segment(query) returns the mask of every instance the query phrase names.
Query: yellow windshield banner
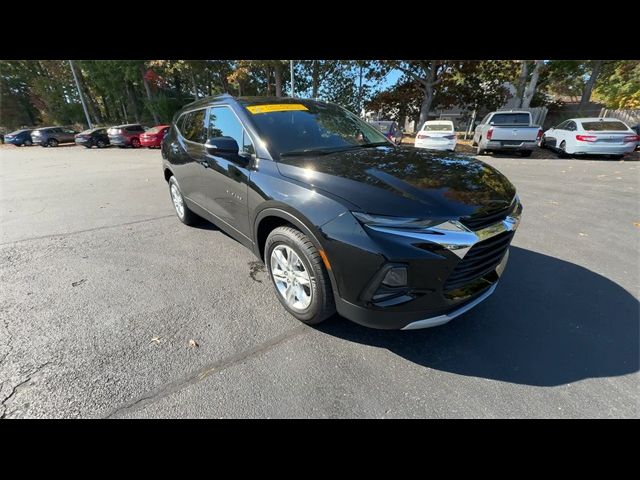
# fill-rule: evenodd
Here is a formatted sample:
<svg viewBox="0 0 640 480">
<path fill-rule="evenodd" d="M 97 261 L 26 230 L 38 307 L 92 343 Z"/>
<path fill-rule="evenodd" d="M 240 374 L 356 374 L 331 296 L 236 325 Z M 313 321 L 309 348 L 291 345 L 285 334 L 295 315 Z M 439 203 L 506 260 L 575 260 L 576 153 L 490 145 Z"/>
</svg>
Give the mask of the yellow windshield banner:
<svg viewBox="0 0 640 480">
<path fill-rule="evenodd" d="M 270 104 L 249 106 L 245 107 L 253 114 L 257 114 L 274 112 L 285 111 L 308 111 L 308 108 L 301 104 L 290 103 L 288 104 Z"/>
</svg>

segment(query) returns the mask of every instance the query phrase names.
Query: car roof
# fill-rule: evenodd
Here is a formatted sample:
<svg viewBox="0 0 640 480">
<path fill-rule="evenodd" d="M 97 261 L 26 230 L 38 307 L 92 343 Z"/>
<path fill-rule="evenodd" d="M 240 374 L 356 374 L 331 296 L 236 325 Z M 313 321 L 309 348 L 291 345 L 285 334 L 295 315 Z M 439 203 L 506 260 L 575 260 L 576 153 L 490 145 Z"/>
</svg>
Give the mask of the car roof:
<svg viewBox="0 0 640 480">
<path fill-rule="evenodd" d="M 587 122 L 609 121 L 616 121 L 627 124 L 625 122 L 616 118 L 612 117 L 583 117 L 581 118 L 575 118 L 567 119 L 572 121 Z"/>
<path fill-rule="evenodd" d="M 433 124 L 444 123 L 453 124 L 453 121 L 449 120 L 429 120 L 431 121 L 426 121 L 425 124 Z"/>
<path fill-rule="evenodd" d="M 125 124 L 117 125 L 107 128 L 120 128 L 132 126 L 142 126 L 142 124 L 138 123 L 131 123 L 129 124 Z"/>
<path fill-rule="evenodd" d="M 237 97 L 227 94 L 212 96 L 203 98 L 184 106 L 181 110 L 177 112 L 178 116 L 185 112 L 206 107 L 213 103 L 220 102 L 226 100 L 230 103 L 236 103 L 244 107 L 254 105 L 259 105 L 275 103 L 280 104 L 297 103 L 305 105 L 333 105 L 329 102 L 325 102 L 318 100 L 305 98 L 291 97 L 259 96 L 243 96 Z"/>
<path fill-rule="evenodd" d="M 524 111 L 512 110 L 514 111 L 508 110 L 501 110 L 493 112 L 495 114 L 529 114 L 532 113 L 528 111 Z"/>
</svg>

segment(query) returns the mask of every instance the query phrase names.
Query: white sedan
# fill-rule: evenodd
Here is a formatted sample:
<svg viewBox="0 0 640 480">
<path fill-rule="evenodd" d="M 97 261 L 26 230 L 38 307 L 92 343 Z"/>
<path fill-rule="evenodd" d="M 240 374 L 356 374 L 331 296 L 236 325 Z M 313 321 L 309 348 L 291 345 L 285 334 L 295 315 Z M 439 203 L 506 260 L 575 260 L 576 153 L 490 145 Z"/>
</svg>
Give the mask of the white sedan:
<svg viewBox="0 0 640 480">
<path fill-rule="evenodd" d="M 614 118 L 575 118 L 564 121 L 560 124 L 545 131 L 539 141 L 539 147 L 544 148 L 551 148 L 557 150 L 561 156 L 580 154 L 608 155 L 620 159 L 624 154 L 632 152 L 640 139 L 638 135 L 623 122 Z"/>
<path fill-rule="evenodd" d="M 417 134 L 415 140 L 415 147 L 420 148 L 436 150 L 445 150 L 454 151 L 456 146 L 456 136 L 453 122 L 448 120 L 426 121 L 421 129 Z"/>
</svg>

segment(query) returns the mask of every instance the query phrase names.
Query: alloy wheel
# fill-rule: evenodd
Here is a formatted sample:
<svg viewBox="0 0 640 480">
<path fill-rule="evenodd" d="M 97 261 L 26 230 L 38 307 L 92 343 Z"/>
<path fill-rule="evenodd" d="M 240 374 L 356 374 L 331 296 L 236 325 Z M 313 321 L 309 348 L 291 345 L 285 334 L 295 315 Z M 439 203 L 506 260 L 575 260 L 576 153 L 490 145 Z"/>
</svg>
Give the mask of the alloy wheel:
<svg viewBox="0 0 640 480">
<path fill-rule="evenodd" d="M 312 299 L 312 294 L 310 277 L 308 271 L 299 257 L 292 248 L 283 244 L 279 244 L 272 251 L 270 260 L 271 274 L 278 291 L 289 307 L 295 310 L 302 311 L 310 306 Z"/>
</svg>

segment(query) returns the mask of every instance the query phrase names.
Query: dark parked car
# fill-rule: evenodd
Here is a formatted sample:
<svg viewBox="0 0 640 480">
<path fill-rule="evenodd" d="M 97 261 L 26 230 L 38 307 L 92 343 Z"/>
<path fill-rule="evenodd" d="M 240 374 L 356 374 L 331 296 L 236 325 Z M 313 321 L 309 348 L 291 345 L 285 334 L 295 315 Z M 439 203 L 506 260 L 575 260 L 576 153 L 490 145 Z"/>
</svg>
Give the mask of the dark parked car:
<svg viewBox="0 0 640 480">
<path fill-rule="evenodd" d="M 396 146 L 380 132 L 341 107 L 327 103 L 300 99 L 233 97 L 226 95 L 196 101 L 179 112 L 162 144 L 163 168 L 178 219 L 190 225 L 200 216 L 212 222 L 263 259 L 280 303 L 294 316 L 307 324 L 316 324 L 336 312 L 359 324 L 386 329 L 412 329 L 440 325 L 473 307 L 493 292 L 507 261 L 509 247 L 522 211 L 514 186 L 494 168 L 471 157 Z"/>
<path fill-rule="evenodd" d="M 63 143 L 75 143 L 75 136 L 78 132 L 72 129 L 64 127 L 42 127 L 44 128 L 39 128 L 32 131 L 31 136 L 33 144 L 37 144 L 46 147 L 55 147 Z"/>
<path fill-rule="evenodd" d="M 640 149 L 640 124 L 638 124 L 630 128 L 635 131 L 639 138 L 638 145 L 637 143 L 636 150 Z"/>
<path fill-rule="evenodd" d="M 108 136 L 111 144 L 116 145 L 122 148 L 129 146 L 135 148 L 141 147 L 140 136 L 147 130 L 141 124 L 128 124 L 126 125 L 121 125 L 112 127 L 107 130 Z"/>
<path fill-rule="evenodd" d="M 14 145 L 19 146 L 32 146 L 32 140 L 31 135 L 32 129 L 22 129 L 10 133 L 5 136 L 5 143 Z"/>
<path fill-rule="evenodd" d="M 110 141 L 107 133 L 107 129 L 102 127 L 90 129 L 84 131 L 80 133 L 75 136 L 75 142 L 79 145 L 81 145 L 91 149 L 94 145 L 98 148 L 103 148 L 109 145 Z"/>
<path fill-rule="evenodd" d="M 394 143 L 398 145 L 402 142 L 403 133 L 401 129 L 395 121 L 370 121 L 369 123 L 378 129 L 390 140 Z"/>
</svg>

